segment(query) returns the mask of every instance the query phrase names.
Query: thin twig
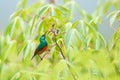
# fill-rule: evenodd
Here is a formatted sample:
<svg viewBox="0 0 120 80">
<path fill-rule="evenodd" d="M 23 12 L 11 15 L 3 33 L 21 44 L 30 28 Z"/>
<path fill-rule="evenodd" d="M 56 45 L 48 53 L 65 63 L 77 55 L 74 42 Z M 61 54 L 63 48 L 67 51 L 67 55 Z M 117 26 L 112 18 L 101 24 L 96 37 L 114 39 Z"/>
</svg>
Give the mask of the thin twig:
<svg viewBox="0 0 120 80">
<path fill-rule="evenodd" d="M 66 59 L 63 53 L 61 48 L 55 39 L 55 42 L 60 51 L 62 56 L 65 61 L 66 61 Z M 75 76 L 72 72 L 69 64 L 66 62 L 68 68 L 74 80 L 77 80 Z"/>
<path fill-rule="evenodd" d="M 59 44 L 58 44 L 56 40 L 54 40 L 54 41 L 56 45 L 59 49 L 62 56 L 65 61 L 67 60 L 66 59 L 63 53 L 62 49 Z M 54 35 L 54 37 L 58 35 L 58 32 L 57 34 L 56 29 L 54 29 L 55 24 L 53 24 L 51 30 L 50 28 L 49 34 L 51 31 Z M 77 80 L 75 76 L 71 70 L 70 65 L 66 62 L 66 64 L 74 80 Z"/>
<path fill-rule="evenodd" d="M 61 48 L 55 39 L 56 46 L 57 45 L 60 50 L 61 54 L 64 59 L 66 59 L 63 53 Z"/>
</svg>

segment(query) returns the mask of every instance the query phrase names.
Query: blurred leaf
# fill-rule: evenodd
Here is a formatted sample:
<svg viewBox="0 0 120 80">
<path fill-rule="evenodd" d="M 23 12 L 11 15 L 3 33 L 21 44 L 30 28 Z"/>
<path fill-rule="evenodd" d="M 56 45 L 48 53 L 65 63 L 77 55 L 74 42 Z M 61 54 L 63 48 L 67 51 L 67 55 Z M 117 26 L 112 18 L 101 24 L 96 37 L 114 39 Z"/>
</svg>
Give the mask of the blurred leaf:
<svg viewBox="0 0 120 80">
<path fill-rule="evenodd" d="M 47 16 L 45 15 L 49 13 L 47 13 L 49 9 L 49 5 L 45 5 L 43 6 L 42 6 L 39 12 L 39 16 L 42 17 Z"/>
<path fill-rule="evenodd" d="M 13 13 L 12 14 L 11 16 L 10 14 L 10 19 L 14 19 L 15 17 L 19 16 L 19 15 L 21 12 L 21 10 L 19 10 Z"/>
<path fill-rule="evenodd" d="M 65 24 L 64 28 L 67 33 L 69 29 L 70 30 L 71 29 L 73 24 L 70 22 L 69 22 Z"/>
<path fill-rule="evenodd" d="M 25 9 L 28 10 L 26 11 L 30 13 L 28 14 L 31 14 L 35 12 L 36 11 L 35 15 L 37 12 L 38 14 L 40 7 L 41 9 L 42 4 L 43 3 L 39 1 L 37 2 L 36 2 L 33 4 L 27 7 L 29 8 Z"/>
<path fill-rule="evenodd" d="M 61 12 L 66 15 L 67 13 L 68 15 L 69 10 L 66 8 L 62 6 L 56 5 L 55 8 L 59 10 Z"/>
<path fill-rule="evenodd" d="M 107 45 L 109 51 L 113 50 L 118 46 L 119 48 L 120 45 L 119 44 L 120 36 L 119 38 L 120 27 L 118 27 L 118 28 L 114 34 L 112 36 Z M 117 49 L 119 49 L 118 47 Z"/>
<path fill-rule="evenodd" d="M 17 72 L 11 79 L 11 80 L 15 80 L 19 79 L 20 76 L 20 72 Z"/>
<path fill-rule="evenodd" d="M 6 36 L 10 34 L 11 27 L 12 29 L 13 23 L 15 21 L 12 20 L 8 25 L 5 30 L 4 33 L 5 37 Z"/>
<path fill-rule="evenodd" d="M 78 47 L 74 45 L 76 45 L 77 44 L 78 38 L 77 36 L 78 32 L 75 28 L 73 28 L 67 32 L 64 39 L 65 39 L 65 44 L 68 50 L 69 48 L 74 46 L 74 47 Z"/>
<path fill-rule="evenodd" d="M 99 50 L 100 48 L 100 43 L 98 39 L 96 39 L 95 42 L 95 50 Z"/>
<path fill-rule="evenodd" d="M 116 11 L 112 12 L 107 16 L 110 17 L 110 25 L 112 26 L 116 19 L 120 18 L 120 11 Z"/>
<path fill-rule="evenodd" d="M 72 28 L 76 27 L 79 23 L 79 20 L 78 20 L 72 24 Z"/>
<path fill-rule="evenodd" d="M 109 11 L 111 4 L 109 1 L 105 3 L 103 7 L 104 11 L 104 13 L 107 13 Z"/>
<path fill-rule="evenodd" d="M 22 43 L 22 45 L 21 43 L 17 49 L 17 55 L 18 55 L 22 52 L 25 47 L 26 47 L 27 43 Z"/>
<path fill-rule="evenodd" d="M 114 3 L 113 5 L 116 10 L 119 10 L 119 3 Z"/>
<path fill-rule="evenodd" d="M 30 56 L 31 49 L 31 45 L 30 42 L 32 41 L 28 41 L 28 42 L 25 48 L 24 49 L 23 59 L 25 60 L 28 56 Z"/>
<path fill-rule="evenodd" d="M 110 52 L 114 47 L 116 42 L 117 33 L 114 33 L 108 44 L 108 48 Z"/>
<path fill-rule="evenodd" d="M 20 0 L 17 6 L 17 11 L 14 12 L 10 17 L 10 21 L 4 32 L 0 35 L 0 80 L 34 80 L 73 80 L 73 78 L 72 73 L 77 79 L 75 80 L 117 80 L 120 78 L 119 73 L 120 75 L 120 64 L 119 66 L 120 60 L 119 58 L 120 54 L 120 39 L 119 32 L 120 34 L 120 30 L 119 26 L 108 43 L 105 42 L 107 42 L 104 38 L 99 32 L 98 28 L 100 23 L 101 25 L 102 23 L 102 17 L 106 18 L 106 15 L 109 11 L 111 6 L 114 6 L 117 10 L 120 1 L 118 0 L 108 0 L 104 1 L 104 2 L 99 0 L 100 3 L 97 6 L 97 7 L 93 13 L 89 13 L 84 10 L 80 6 L 76 1 L 70 0 L 64 0 L 65 3 L 61 4 L 63 5 L 54 4 L 50 4 L 46 1 L 41 0 L 35 1 L 33 1 L 32 5 L 27 5 L 27 0 Z M 35 49 L 38 44 L 40 35 L 44 34 L 47 31 L 51 30 L 53 24 L 55 24 L 54 27 L 53 31 L 58 34 L 55 36 L 52 32 L 46 35 L 46 39 L 50 50 L 45 58 L 38 64 L 39 60 L 40 60 L 38 56 L 37 55 L 35 60 L 30 61 L 31 55 L 33 55 L 33 53 Z M 110 19 L 110 23 L 112 26 L 116 19 L 117 20 L 119 21 L 120 17 L 120 11 L 118 10 L 110 13 L 108 16 Z M 55 44 L 54 40 L 56 40 L 60 47 L 61 47 L 62 51 L 66 58 L 66 60 L 63 60 L 63 58 L 60 53 L 60 49 Z M 80 19 L 76 20 L 75 20 L 77 12 L 80 16 Z M 70 71 L 69 68 L 66 64 L 67 62 L 70 66 Z M 48 52 L 46 50 L 46 52 L 44 54 Z M 41 57 L 44 55 L 40 55 Z"/>
<path fill-rule="evenodd" d="M 27 0 L 20 0 L 18 3 L 16 8 L 18 8 L 16 9 L 22 8 L 22 9 L 26 7 Z"/>
<path fill-rule="evenodd" d="M 30 30 L 30 34 L 32 34 L 35 26 L 35 23 L 37 16 L 34 16 L 33 21 L 32 19 L 32 24 Z"/>
</svg>

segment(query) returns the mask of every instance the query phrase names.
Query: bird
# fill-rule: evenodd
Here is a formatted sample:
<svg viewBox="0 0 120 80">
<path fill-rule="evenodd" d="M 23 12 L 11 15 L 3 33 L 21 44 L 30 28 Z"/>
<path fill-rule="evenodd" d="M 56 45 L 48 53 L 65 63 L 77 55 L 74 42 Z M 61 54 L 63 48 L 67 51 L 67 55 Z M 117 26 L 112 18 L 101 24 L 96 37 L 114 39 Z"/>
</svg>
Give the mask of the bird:
<svg viewBox="0 0 120 80">
<path fill-rule="evenodd" d="M 42 59 L 40 56 L 40 54 L 41 54 L 47 50 L 48 46 L 48 44 L 46 40 L 46 34 L 43 34 L 40 38 L 39 40 L 40 42 L 35 51 L 33 56 L 32 56 L 31 60 L 37 55 L 39 55 L 40 58 L 41 58 L 41 61 Z"/>
</svg>

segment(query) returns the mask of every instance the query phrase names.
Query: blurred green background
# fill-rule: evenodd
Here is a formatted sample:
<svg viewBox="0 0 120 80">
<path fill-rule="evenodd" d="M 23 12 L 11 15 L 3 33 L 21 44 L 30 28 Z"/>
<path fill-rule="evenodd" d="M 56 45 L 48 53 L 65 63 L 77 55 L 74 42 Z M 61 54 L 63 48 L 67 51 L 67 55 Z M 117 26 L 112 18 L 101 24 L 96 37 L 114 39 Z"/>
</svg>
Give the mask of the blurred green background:
<svg viewBox="0 0 120 80">
<path fill-rule="evenodd" d="M 43 1 L 45 0 L 21 0 L 17 1 L 17 0 L 8 1 L 4 0 L 2 4 L 1 0 L 0 11 L 1 9 L 0 16 L 0 73 L 0 80 L 119 80 L 120 78 L 120 6 L 120 0 L 92 0 L 86 1 L 88 0 L 81 1 L 75 0 L 77 1 L 71 0 L 57 0 L 54 4 L 53 0 Z M 40 42 L 40 36 L 49 31 L 52 32 L 46 35 L 46 39 L 48 43 L 48 47 L 50 50 L 47 56 L 41 61 L 38 55 L 32 61 L 31 58 L 33 55 L 35 50 Z M 39 56 L 43 56 L 48 52 L 46 52 Z"/>
<path fill-rule="evenodd" d="M 9 21 L 9 17 L 12 13 L 12 11 L 13 13 L 16 7 L 16 3 L 17 5 L 18 0 L 11 0 L 13 1 L 6 0 L 2 0 L 4 1 L 0 1 L 0 11 L 1 9 L 0 16 L 0 31 L 3 31 L 7 25 Z M 99 2 L 102 1 L 104 2 L 104 0 L 90 0 L 92 1 L 88 0 L 75 0 L 81 7 L 81 8 L 85 10 L 89 13 L 92 13 L 96 8 Z M 112 35 L 114 31 L 114 30 L 111 29 L 109 25 L 109 20 L 108 19 L 104 19 L 104 18 L 103 16 L 103 21 L 105 22 L 100 25 L 99 26 L 99 31 L 107 41 L 109 40 Z M 28 0 L 27 3 L 28 5 L 32 5 L 31 4 L 36 2 L 38 0 Z M 79 19 L 80 17 L 76 9 L 75 16 L 75 20 Z M 57 5 L 58 4 L 62 4 L 63 3 L 62 0 L 56 0 Z M 112 6 L 110 10 L 111 11 L 113 11 L 114 10 Z M 114 26 L 115 28 L 117 27 L 115 26 Z"/>
</svg>

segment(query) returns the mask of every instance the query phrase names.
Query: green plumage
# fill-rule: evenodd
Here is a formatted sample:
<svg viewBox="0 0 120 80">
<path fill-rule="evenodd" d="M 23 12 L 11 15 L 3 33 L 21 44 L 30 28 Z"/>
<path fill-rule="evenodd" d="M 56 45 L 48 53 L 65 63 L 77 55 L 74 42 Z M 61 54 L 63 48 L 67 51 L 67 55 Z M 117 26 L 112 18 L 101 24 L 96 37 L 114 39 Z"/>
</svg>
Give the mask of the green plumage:
<svg viewBox="0 0 120 80">
<path fill-rule="evenodd" d="M 48 45 L 45 37 L 45 34 L 41 36 L 39 40 L 40 40 L 40 42 L 37 48 L 36 49 L 34 54 L 32 58 L 31 57 L 31 61 L 37 54 L 41 54 L 45 51 L 41 50 Z"/>
<path fill-rule="evenodd" d="M 42 35 L 40 38 L 40 43 L 37 48 L 41 49 L 46 46 L 47 46 L 47 42 L 45 38 L 45 35 Z"/>
</svg>

